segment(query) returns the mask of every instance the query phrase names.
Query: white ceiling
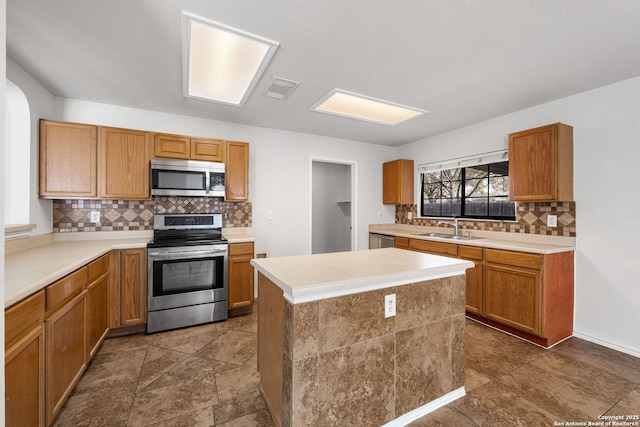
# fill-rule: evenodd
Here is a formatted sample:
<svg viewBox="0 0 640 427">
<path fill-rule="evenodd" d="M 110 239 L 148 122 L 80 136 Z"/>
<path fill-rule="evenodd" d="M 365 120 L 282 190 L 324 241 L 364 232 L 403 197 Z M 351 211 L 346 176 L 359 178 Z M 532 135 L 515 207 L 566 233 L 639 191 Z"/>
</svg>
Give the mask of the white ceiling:
<svg viewBox="0 0 640 427">
<path fill-rule="evenodd" d="M 640 0 L 347 0 L 7 0 L 7 55 L 57 96 L 342 138 L 386 145 L 399 145 L 628 78 L 640 75 Z M 181 14 L 183 10 L 280 42 L 277 52 L 252 96 L 242 109 L 183 97 L 181 61 Z M 429 115 L 390 127 L 311 112 L 309 107 L 334 87 L 431 111 Z M 265 97 L 261 93 L 272 75 L 301 82 L 289 99 L 283 101 Z"/>
</svg>

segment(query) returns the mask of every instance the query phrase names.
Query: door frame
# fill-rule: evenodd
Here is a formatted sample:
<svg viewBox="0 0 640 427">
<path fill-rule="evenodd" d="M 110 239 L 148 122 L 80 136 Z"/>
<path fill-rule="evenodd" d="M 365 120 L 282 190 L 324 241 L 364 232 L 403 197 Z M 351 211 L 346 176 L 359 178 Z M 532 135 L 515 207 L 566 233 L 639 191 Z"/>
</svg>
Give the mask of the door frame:
<svg viewBox="0 0 640 427">
<path fill-rule="evenodd" d="M 319 162 L 345 165 L 350 166 L 351 196 L 351 216 L 350 251 L 356 250 L 357 246 L 357 230 L 358 206 L 357 202 L 358 198 L 357 189 L 358 166 L 357 161 L 353 160 L 340 159 L 317 156 L 310 156 L 309 165 L 309 198 L 308 202 L 309 210 L 309 240 L 308 253 L 313 254 L 313 179 L 313 162 Z"/>
</svg>

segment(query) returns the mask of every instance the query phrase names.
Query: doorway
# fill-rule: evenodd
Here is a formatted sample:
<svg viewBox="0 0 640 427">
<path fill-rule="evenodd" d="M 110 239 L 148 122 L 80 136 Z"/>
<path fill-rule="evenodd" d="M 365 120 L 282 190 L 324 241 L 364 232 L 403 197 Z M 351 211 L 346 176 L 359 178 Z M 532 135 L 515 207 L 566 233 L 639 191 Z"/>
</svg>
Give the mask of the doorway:
<svg viewBox="0 0 640 427">
<path fill-rule="evenodd" d="M 311 213 L 311 254 L 349 251 L 354 250 L 355 231 L 355 192 L 356 162 L 313 158 L 311 158 L 311 189 L 310 193 Z"/>
</svg>

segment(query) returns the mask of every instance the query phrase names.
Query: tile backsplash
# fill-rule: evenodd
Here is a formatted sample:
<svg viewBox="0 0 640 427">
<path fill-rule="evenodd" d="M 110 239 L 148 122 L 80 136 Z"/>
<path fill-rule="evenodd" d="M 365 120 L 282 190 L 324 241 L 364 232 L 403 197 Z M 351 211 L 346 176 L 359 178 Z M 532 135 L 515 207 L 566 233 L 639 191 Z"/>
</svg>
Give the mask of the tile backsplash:
<svg viewBox="0 0 640 427">
<path fill-rule="evenodd" d="M 53 200 L 53 232 L 113 231 L 153 230 L 153 215 L 169 213 L 223 213 L 223 228 L 252 227 L 252 202 L 229 202 L 219 198 L 195 197 L 154 197 L 150 200 Z M 100 215 L 100 221 L 94 224 L 90 220 L 91 211 L 98 211 Z"/>
<path fill-rule="evenodd" d="M 515 221 L 485 220 L 481 221 L 467 220 L 460 219 L 459 224 L 461 232 L 474 230 L 493 231 L 568 237 L 576 237 L 576 211 L 575 202 L 531 202 L 517 204 Z M 417 218 L 417 205 L 396 205 L 395 216 L 395 223 L 426 226 L 435 226 L 439 219 L 427 218 Z M 546 227 L 546 219 L 549 214 L 557 216 L 557 227 Z M 409 211 L 412 213 L 412 220 L 407 219 Z"/>
</svg>

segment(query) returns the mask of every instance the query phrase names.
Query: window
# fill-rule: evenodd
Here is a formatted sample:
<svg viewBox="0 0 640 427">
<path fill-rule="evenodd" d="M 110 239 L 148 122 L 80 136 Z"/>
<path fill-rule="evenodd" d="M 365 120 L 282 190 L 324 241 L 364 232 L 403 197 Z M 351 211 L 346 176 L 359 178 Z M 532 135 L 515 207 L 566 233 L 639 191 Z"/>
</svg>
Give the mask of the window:
<svg viewBox="0 0 640 427">
<path fill-rule="evenodd" d="M 30 167 L 30 111 L 26 96 L 20 88 L 10 81 L 6 79 L 5 108 L 5 163 L 4 172 L 5 188 L 5 226 L 27 224 L 29 223 Z"/>
<path fill-rule="evenodd" d="M 421 198 L 422 216 L 454 217 L 488 219 L 515 219 L 515 203 L 508 200 L 508 161 L 423 172 L 421 176 L 422 187 Z"/>
</svg>

